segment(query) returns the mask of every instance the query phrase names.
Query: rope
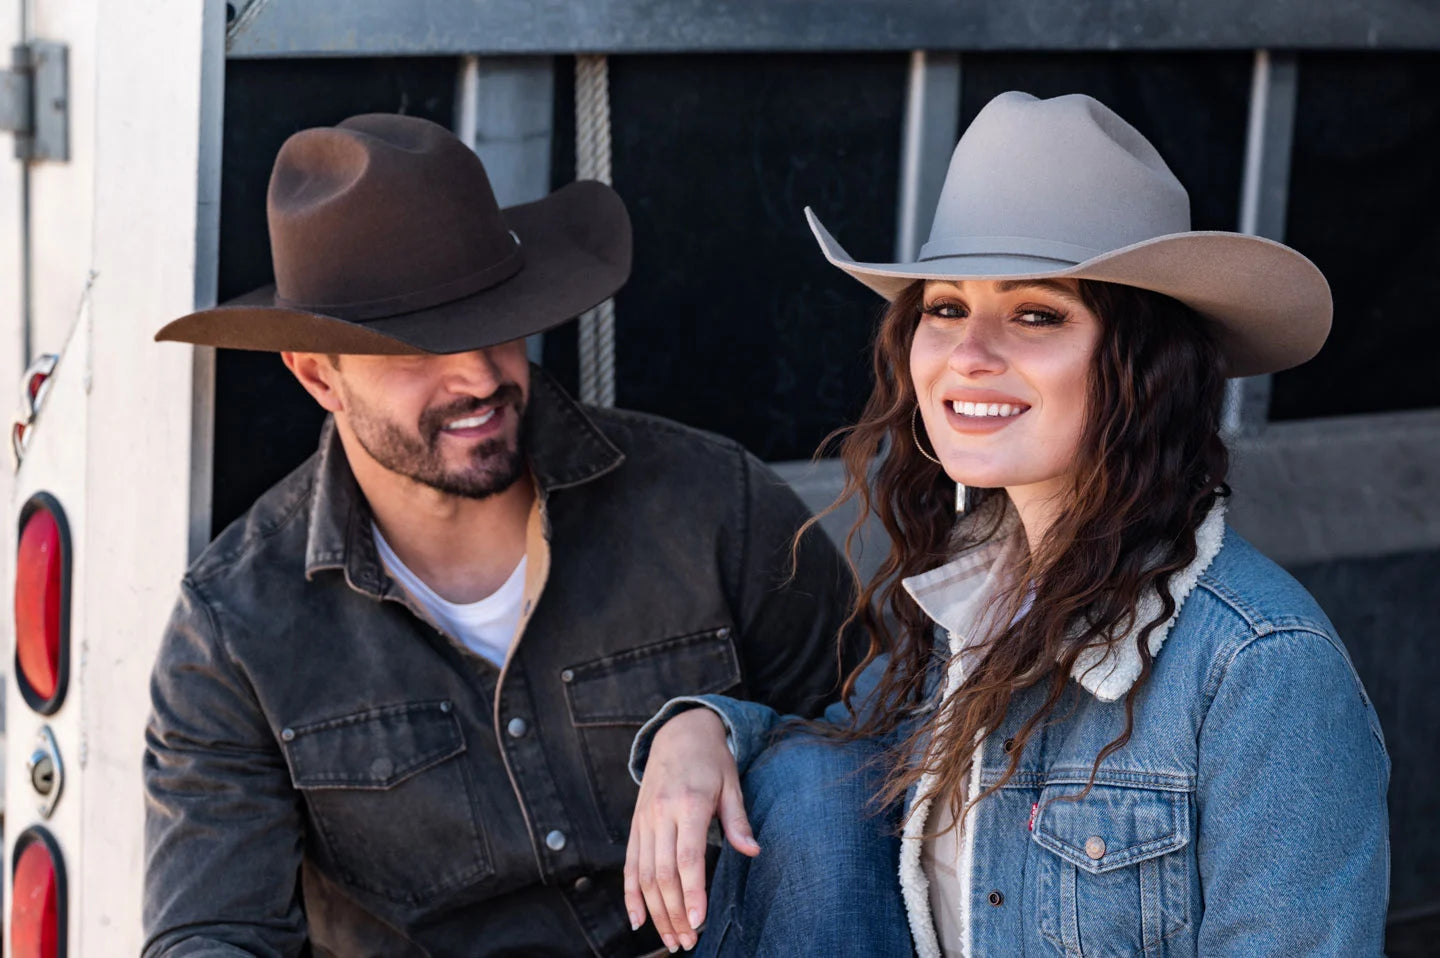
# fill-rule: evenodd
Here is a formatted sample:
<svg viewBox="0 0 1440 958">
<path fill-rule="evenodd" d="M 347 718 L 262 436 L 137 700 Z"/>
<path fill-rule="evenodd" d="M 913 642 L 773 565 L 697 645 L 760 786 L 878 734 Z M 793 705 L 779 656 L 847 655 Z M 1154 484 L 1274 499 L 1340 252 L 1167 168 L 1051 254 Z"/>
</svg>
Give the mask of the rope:
<svg viewBox="0 0 1440 958">
<path fill-rule="evenodd" d="M 576 179 L 592 179 L 611 184 L 611 128 L 607 57 L 603 55 L 579 55 L 575 59 Z M 609 299 L 583 314 L 579 320 L 580 398 L 584 402 L 606 407 L 614 406 L 615 399 L 614 300 Z"/>
</svg>

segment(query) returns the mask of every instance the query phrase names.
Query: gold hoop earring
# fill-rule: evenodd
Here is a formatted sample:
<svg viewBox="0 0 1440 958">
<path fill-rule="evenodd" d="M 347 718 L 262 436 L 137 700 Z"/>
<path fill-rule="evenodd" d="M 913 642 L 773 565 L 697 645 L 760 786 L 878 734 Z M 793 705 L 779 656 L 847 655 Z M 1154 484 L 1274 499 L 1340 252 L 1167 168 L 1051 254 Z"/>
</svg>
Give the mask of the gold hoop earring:
<svg viewBox="0 0 1440 958">
<path fill-rule="evenodd" d="M 941 466 L 943 471 L 943 465 L 938 458 L 925 450 L 919 439 L 917 422 L 919 410 L 917 405 L 912 414 L 911 426 L 912 438 L 917 449 L 925 458 L 934 463 Z M 956 514 L 963 514 L 967 507 L 967 487 L 962 483 L 956 483 Z"/>
<path fill-rule="evenodd" d="M 926 459 L 938 465 L 943 465 L 938 458 L 925 450 L 919 439 L 918 434 L 917 422 L 919 410 L 917 405 L 912 413 L 911 427 L 912 437 L 916 447 Z"/>
</svg>

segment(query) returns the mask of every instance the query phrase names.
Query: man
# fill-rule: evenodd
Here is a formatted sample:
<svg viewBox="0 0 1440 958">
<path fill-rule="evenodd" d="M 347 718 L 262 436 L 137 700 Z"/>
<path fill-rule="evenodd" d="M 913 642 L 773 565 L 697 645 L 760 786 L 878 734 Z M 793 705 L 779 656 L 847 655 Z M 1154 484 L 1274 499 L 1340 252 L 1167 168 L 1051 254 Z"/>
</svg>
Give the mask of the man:
<svg viewBox="0 0 1440 958">
<path fill-rule="evenodd" d="M 634 793 L 625 765 L 633 732 L 673 695 L 731 690 L 787 711 L 813 713 L 835 686 L 834 639 L 851 591 L 836 552 L 818 532 L 805 536 L 792 582 L 789 543 L 807 514 L 795 496 L 737 444 L 645 415 L 580 407 L 526 360 L 523 337 L 558 324 L 612 295 L 629 274 L 630 224 L 620 199 L 600 183 L 575 183 L 538 202 L 499 211 L 479 159 L 443 128 L 416 118 L 373 114 L 296 134 L 279 151 L 267 202 L 277 285 L 166 325 L 156 339 L 274 351 L 330 416 L 318 452 L 216 539 L 188 572 L 155 668 L 145 764 L 147 798 L 146 955 L 639 955 L 661 947 L 652 930 L 633 931 L 623 903 L 621 870 Z"/>
</svg>

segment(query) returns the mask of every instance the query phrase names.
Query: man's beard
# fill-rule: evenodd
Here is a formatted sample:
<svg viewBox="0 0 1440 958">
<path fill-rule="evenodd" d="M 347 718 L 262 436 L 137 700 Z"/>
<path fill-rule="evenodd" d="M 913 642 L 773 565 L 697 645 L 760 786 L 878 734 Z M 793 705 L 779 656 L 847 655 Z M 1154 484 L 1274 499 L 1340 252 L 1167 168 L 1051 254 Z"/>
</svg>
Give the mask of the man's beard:
<svg viewBox="0 0 1440 958">
<path fill-rule="evenodd" d="M 525 464 L 523 432 L 517 425 L 515 447 L 510 449 L 505 438 L 486 439 L 471 450 L 469 464 L 458 468 L 448 468 L 440 448 L 443 424 L 467 416 L 487 407 L 502 408 L 521 422 L 523 410 L 523 394 L 517 385 L 505 383 L 486 399 L 467 398 L 443 407 L 428 408 L 420 417 L 418 434 L 409 433 L 394 422 L 366 408 L 355 408 L 352 401 L 350 424 L 360 444 L 373 459 L 388 470 L 449 495 L 472 499 L 483 499 L 507 490 L 524 474 Z"/>
</svg>

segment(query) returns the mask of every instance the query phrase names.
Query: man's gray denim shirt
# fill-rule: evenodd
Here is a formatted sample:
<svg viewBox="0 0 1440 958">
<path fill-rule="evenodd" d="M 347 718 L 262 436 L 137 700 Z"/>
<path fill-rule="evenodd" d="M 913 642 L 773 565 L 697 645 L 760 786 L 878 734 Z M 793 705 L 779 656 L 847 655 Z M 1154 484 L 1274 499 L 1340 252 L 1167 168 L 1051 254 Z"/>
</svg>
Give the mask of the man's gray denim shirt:
<svg viewBox="0 0 1440 958">
<path fill-rule="evenodd" d="M 147 797 L 144 955 L 639 955 L 661 946 L 650 928 L 632 933 L 623 906 L 621 867 L 636 788 L 626 771 L 628 747 L 638 727 L 670 697 L 720 692 L 765 703 L 781 712 L 814 714 L 833 693 L 838 675 L 834 639 L 850 598 L 849 578 L 835 549 L 818 530 L 805 537 L 795 580 L 790 582 L 790 540 L 808 513 L 787 486 L 733 442 L 640 414 L 582 408 L 534 369 L 526 436 L 550 561 L 548 582 L 503 673 L 427 623 L 377 560 L 369 512 L 330 424 L 317 454 L 267 493 L 213 543 L 188 571 L 155 667 L 144 770 Z"/>
</svg>

